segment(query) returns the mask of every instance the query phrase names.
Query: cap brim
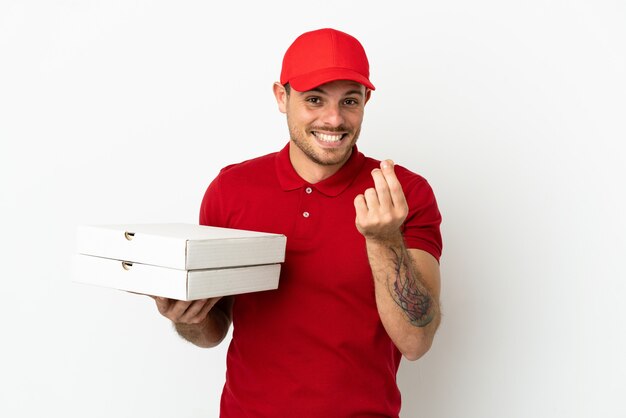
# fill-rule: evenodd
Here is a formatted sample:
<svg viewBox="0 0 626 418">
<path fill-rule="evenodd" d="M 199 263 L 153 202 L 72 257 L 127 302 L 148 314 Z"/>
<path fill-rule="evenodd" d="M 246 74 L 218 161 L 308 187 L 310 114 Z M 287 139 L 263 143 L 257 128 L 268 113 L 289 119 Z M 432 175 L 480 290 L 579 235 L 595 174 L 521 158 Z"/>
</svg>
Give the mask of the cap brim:
<svg viewBox="0 0 626 418">
<path fill-rule="evenodd" d="M 343 68 L 331 68 L 291 78 L 288 82 L 293 89 L 301 92 L 311 90 L 321 85 L 338 80 L 349 80 L 359 83 L 372 90 L 375 90 L 374 85 L 370 82 L 368 78 L 355 71 Z"/>
</svg>

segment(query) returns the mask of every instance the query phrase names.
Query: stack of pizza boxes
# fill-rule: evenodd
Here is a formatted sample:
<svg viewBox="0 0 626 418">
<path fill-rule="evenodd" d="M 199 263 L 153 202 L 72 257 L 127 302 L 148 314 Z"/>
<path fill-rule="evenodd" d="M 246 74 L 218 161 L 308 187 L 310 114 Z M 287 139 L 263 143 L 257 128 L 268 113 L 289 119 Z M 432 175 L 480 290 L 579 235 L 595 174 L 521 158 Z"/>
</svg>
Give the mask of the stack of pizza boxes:
<svg viewBox="0 0 626 418">
<path fill-rule="evenodd" d="M 99 225 L 79 226 L 77 232 L 77 249 L 74 280 L 78 282 L 114 288 L 126 291 L 181 300 L 192 300 L 275 289 L 278 287 L 281 264 L 285 260 L 286 239 L 285 235 L 187 224 L 167 224 Z"/>
</svg>

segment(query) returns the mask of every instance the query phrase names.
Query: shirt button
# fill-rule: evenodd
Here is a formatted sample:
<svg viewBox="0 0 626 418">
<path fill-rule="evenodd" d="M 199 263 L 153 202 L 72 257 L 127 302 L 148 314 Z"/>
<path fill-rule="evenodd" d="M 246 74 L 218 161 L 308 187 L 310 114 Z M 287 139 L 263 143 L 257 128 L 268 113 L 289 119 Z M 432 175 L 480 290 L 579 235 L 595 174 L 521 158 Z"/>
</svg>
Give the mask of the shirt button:
<svg viewBox="0 0 626 418">
<path fill-rule="evenodd" d="M 308 218 L 310 216 L 309 212 L 306 212 L 306 211 L 302 213 L 303 217 Z"/>
<path fill-rule="evenodd" d="M 311 187 L 307 187 L 305 190 L 307 194 L 311 194 L 313 190 L 312 189 Z"/>
</svg>

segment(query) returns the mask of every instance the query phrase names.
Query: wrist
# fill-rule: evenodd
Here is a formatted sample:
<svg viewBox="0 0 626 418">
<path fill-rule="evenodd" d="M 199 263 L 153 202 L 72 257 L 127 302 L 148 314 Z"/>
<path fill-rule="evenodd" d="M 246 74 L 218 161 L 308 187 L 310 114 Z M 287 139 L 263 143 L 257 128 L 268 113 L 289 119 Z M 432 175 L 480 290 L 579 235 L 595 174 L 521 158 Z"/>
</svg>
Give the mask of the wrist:
<svg viewBox="0 0 626 418">
<path fill-rule="evenodd" d="M 196 337 L 200 334 L 203 327 L 202 323 L 196 324 L 181 323 L 177 323 L 173 322 L 173 325 L 178 334 L 187 338 L 192 338 Z"/>
<path fill-rule="evenodd" d="M 365 236 L 366 245 L 369 247 L 382 247 L 386 248 L 393 247 L 404 246 L 404 239 L 400 230 L 396 231 L 396 232 L 384 235 L 375 235 Z"/>
</svg>

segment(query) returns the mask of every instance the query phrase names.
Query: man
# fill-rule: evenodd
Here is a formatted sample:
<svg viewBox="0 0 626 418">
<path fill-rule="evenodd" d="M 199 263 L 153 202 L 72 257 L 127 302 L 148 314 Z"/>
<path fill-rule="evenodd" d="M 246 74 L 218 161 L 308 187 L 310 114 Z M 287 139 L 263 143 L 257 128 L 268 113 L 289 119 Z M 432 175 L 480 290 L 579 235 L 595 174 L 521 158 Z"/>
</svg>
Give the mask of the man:
<svg viewBox="0 0 626 418">
<path fill-rule="evenodd" d="M 286 115 L 291 140 L 282 151 L 226 167 L 209 186 L 202 202 L 200 223 L 209 225 L 286 234 L 287 250 L 278 290 L 189 302 L 156 298 L 158 310 L 173 322 L 179 334 L 200 347 L 212 347 L 222 342 L 232 322 L 234 327 L 227 358 L 227 374 L 221 404 L 221 417 L 399 417 L 400 395 L 395 379 L 402 355 L 411 361 L 420 358 L 430 347 L 440 320 L 439 299 L 440 215 L 431 188 L 423 178 L 387 160 L 380 162 L 364 156 L 356 147 L 365 107 L 375 87 L 369 80 L 369 63 L 360 42 L 351 36 L 330 28 L 305 33 L 296 39 L 284 56 L 280 82 L 272 86 L 279 110 Z"/>
</svg>

